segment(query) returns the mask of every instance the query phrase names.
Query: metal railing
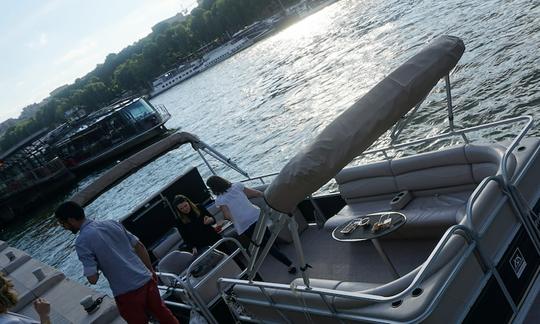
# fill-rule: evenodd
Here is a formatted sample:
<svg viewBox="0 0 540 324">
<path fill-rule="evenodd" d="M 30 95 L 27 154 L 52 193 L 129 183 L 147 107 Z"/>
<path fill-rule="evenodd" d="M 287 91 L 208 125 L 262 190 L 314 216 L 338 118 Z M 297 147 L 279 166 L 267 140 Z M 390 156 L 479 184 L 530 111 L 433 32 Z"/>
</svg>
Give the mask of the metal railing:
<svg viewBox="0 0 540 324">
<path fill-rule="evenodd" d="M 187 268 L 181 275 L 161 272 L 157 272 L 158 275 L 171 278 L 174 283 L 182 284 L 181 288 L 176 285 L 171 287 L 167 286 L 161 286 L 160 288 L 179 293 L 186 297 L 188 303 L 179 303 L 169 302 L 168 304 L 171 306 L 187 309 L 195 308 L 211 323 L 215 324 L 219 323 L 210 310 L 210 307 L 214 304 L 221 298 L 221 294 L 217 294 L 209 302 L 205 302 L 196 289 L 205 283 L 216 274 L 230 261 L 235 262 L 233 259 L 238 255 L 243 255 L 246 260 L 249 260 L 249 256 L 244 248 L 237 239 L 229 238 L 222 238 L 197 257 Z M 222 258 L 208 273 L 204 274 L 203 278 L 194 284 L 192 282 L 193 277 L 192 271 L 201 264 L 213 251 L 222 252 L 217 249 L 226 242 L 232 242 L 236 247 L 232 253 Z M 241 278 L 246 275 L 247 269 L 243 269 L 235 278 Z"/>
</svg>

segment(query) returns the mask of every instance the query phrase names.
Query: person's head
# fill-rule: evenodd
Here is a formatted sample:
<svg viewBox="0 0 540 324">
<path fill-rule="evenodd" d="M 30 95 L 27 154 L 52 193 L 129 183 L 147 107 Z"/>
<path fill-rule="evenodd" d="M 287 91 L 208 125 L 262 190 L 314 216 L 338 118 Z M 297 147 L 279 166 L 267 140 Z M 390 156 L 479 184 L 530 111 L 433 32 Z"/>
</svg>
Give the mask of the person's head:
<svg viewBox="0 0 540 324">
<path fill-rule="evenodd" d="M 86 218 L 84 210 L 81 206 L 76 203 L 72 201 L 66 201 L 57 208 L 55 212 L 55 216 L 57 220 L 63 228 L 70 231 L 75 234 L 79 231 Z"/>
<path fill-rule="evenodd" d="M 220 195 L 224 193 L 230 188 L 232 184 L 227 180 L 221 177 L 214 175 L 207 179 L 206 184 L 215 195 Z"/>
<path fill-rule="evenodd" d="M 0 272 L 0 314 L 7 313 L 9 309 L 16 305 L 18 301 L 17 294 L 13 288 L 13 284 Z"/>
<path fill-rule="evenodd" d="M 196 205 L 187 197 L 179 194 L 175 196 L 172 203 L 173 207 L 177 210 L 179 218 L 181 219 L 183 223 L 187 223 L 191 221 L 188 216 L 192 213 L 196 216 L 200 216 L 200 212 Z"/>
</svg>

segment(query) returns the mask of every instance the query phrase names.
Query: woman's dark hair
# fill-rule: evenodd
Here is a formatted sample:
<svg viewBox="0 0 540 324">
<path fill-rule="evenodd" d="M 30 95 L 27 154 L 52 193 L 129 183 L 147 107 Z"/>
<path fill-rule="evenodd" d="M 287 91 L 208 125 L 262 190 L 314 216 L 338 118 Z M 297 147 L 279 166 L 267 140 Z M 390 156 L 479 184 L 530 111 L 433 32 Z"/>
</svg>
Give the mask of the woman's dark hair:
<svg viewBox="0 0 540 324">
<path fill-rule="evenodd" d="M 220 195 L 224 193 L 230 188 L 232 184 L 227 180 L 221 177 L 217 176 L 213 176 L 209 177 L 206 182 L 207 185 L 215 195 Z"/>
<path fill-rule="evenodd" d="M 185 214 L 180 211 L 177 207 L 180 203 L 186 202 L 190 205 L 191 211 L 190 213 L 193 213 L 196 217 L 200 217 L 201 213 L 198 207 L 187 197 L 183 195 L 180 194 L 175 196 L 173 200 L 172 205 L 175 210 L 177 215 L 184 224 L 186 224 L 190 222 L 189 214 Z"/>
<path fill-rule="evenodd" d="M 62 222 L 66 222 L 70 218 L 77 220 L 85 219 L 85 213 L 83 208 L 78 204 L 72 201 L 66 201 L 57 208 L 55 212 L 55 216 L 58 220 Z"/>
</svg>

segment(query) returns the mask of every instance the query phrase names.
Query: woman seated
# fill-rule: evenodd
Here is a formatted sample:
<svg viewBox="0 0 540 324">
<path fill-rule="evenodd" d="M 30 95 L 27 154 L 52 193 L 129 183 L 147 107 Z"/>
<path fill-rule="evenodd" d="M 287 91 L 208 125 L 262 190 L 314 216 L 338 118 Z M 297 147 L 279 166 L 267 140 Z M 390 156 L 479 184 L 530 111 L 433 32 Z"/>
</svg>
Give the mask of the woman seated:
<svg viewBox="0 0 540 324">
<path fill-rule="evenodd" d="M 176 195 L 173 201 L 173 205 L 177 211 L 177 227 L 181 235 L 189 250 L 195 255 L 196 255 L 217 242 L 221 237 L 214 229 L 212 226 L 215 222 L 214 218 L 204 207 L 195 205 L 189 198 L 183 195 Z"/>
<path fill-rule="evenodd" d="M 238 235 L 245 235 L 251 240 L 258 220 L 261 212 L 260 208 L 250 202 L 248 198 L 262 197 L 263 193 L 257 190 L 245 187 L 242 183 L 232 183 L 218 176 L 211 176 L 206 183 L 211 190 L 216 196 L 215 204 L 220 208 L 225 218 L 233 222 Z M 273 244 L 269 252 L 276 259 L 288 267 L 288 272 L 292 274 L 296 273 L 296 268 L 292 265 L 292 261 L 275 246 Z M 270 237 L 268 230 L 265 229 L 264 237 L 261 244 L 265 246 Z"/>
</svg>

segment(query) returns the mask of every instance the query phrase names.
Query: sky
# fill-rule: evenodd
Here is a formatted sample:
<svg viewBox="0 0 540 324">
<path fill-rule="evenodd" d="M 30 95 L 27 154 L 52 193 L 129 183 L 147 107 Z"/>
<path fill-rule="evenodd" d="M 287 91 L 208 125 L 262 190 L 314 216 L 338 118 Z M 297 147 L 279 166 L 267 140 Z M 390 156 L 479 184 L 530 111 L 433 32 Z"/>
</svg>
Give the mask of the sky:
<svg viewBox="0 0 540 324">
<path fill-rule="evenodd" d="M 196 0 L 94 0 L 90 1 L 76 0 L 14 0 L 16 1 L 0 1 L 0 123 L 9 118 L 17 118 L 24 107 L 30 104 L 39 102 L 48 96 L 51 91 L 65 84 L 72 84 L 75 79 L 83 76 L 95 68 L 97 64 L 103 63 L 108 53 L 116 53 L 138 40 L 148 35 L 155 24 L 180 12 L 196 7 Z"/>
</svg>

